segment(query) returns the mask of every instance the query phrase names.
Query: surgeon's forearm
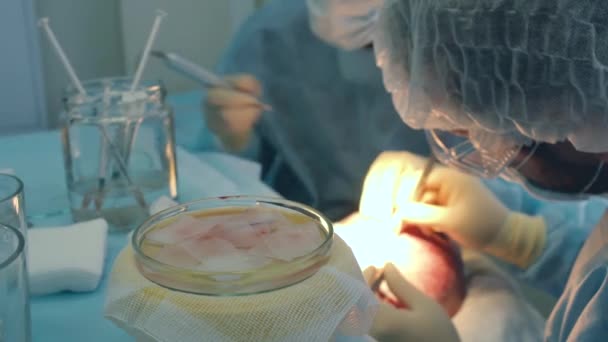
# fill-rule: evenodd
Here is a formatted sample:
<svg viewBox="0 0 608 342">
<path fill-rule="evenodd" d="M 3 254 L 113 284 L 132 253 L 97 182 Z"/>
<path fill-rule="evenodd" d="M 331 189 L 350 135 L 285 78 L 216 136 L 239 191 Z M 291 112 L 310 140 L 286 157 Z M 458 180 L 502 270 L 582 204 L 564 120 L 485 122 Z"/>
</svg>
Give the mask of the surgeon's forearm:
<svg viewBox="0 0 608 342">
<path fill-rule="evenodd" d="M 597 224 L 606 208 L 606 204 L 599 200 L 595 200 L 571 202 L 558 202 L 542 201 L 529 195 L 521 186 L 501 180 L 486 180 L 485 183 L 490 189 L 509 209 L 531 215 L 542 216 L 546 224 L 546 240 L 544 248 L 538 258 L 524 270 L 509 263 L 501 263 L 511 274 L 557 297 L 562 292 L 569 275 L 570 271 L 579 251 L 590 232 Z"/>
<path fill-rule="evenodd" d="M 515 270 L 515 272 L 520 274 L 520 279 L 529 280 L 532 284 L 556 297 L 562 293 L 570 273 L 570 271 L 587 236 L 589 227 L 584 227 L 578 226 L 570 220 L 564 220 L 558 212 L 554 212 L 545 216 L 547 224 L 547 233 L 545 246 L 540 256 L 528 268 L 521 270 Z M 558 211 L 559 207 L 554 209 Z"/>
</svg>

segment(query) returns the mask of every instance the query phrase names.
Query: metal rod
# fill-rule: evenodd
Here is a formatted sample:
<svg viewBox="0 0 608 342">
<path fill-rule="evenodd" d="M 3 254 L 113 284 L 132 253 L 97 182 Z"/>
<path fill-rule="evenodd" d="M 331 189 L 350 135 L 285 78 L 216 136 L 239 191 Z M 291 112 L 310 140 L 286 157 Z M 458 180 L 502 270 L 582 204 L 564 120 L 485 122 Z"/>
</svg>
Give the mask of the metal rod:
<svg viewBox="0 0 608 342">
<path fill-rule="evenodd" d="M 132 181 L 128 173 L 128 170 L 125 165 L 121 157 L 120 153 L 115 146 L 111 141 L 108 135 L 107 131 L 103 125 L 99 125 L 100 129 L 107 143 L 120 171 L 124 177 L 128 184 L 131 191 L 132 191 L 138 205 L 146 210 L 147 206 L 144 197 L 142 193 L 135 185 Z"/>
<path fill-rule="evenodd" d="M 424 193 L 424 188 L 426 184 L 426 181 L 432 170 L 437 161 L 432 154 L 427 160 L 426 164 L 415 188 L 413 196 L 414 196 L 413 200 L 418 202 L 422 200 L 422 197 Z"/>
<path fill-rule="evenodd" d="M 437 161 L 437 160 L 432 154 L 427 160 L 427 161 L 414 191 L 414 196 L 413 200 L 417 202 L 421 202 L 423 198 L 424 193 L 424 189 L 426 185 L 426 182 Z M 430 236 L 434 233 L 433 229 L 429 227 L 423 227 L 418 227 L 421 231 L 423 233 Z"/>
</svg>

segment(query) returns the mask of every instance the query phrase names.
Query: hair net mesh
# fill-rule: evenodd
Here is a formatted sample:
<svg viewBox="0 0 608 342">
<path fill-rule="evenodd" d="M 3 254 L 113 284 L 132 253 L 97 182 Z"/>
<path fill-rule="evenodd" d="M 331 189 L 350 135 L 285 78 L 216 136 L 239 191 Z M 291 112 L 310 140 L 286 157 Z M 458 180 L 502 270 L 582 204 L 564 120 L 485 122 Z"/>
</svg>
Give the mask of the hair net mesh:
<svg viewBox="0 0 608 342">
<path fill-rule="evenodd" d="M 415 128 L 450 130 L 460 129 L 500 135 L 518 143 L 525 143 L 532 139 L 551 143 L 568 140 L 579 150 L 587 152 L 608 152 L 608 136 L 605 132 L 607 125 L 608 101 L 606 87 L 608 60 L 608 1 L 572 0 L 388 0 L 381 11 L 374 39 L 377 61 L 383 72 L 385 85 L 392 95 L 395 106 L 406 123 Z"/>
</svg>

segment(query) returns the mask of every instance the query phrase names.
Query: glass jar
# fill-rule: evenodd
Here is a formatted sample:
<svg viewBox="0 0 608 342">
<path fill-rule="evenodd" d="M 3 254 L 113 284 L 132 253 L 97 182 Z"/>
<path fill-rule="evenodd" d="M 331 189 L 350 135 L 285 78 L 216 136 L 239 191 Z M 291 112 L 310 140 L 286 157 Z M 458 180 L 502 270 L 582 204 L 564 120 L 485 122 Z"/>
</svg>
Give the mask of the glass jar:
<svg viewBox="0 0 608 342">
<path fill-rule="evenodd" d="M 333 227 L 330 220 L 312 208 L 290 201 L 273 198 L 242 196 L 228 196 L 216 198 L 200 200 L 176 206 L 160 212 L 151 217 L 134 231 L 131 241 L 135 256 L 135 263 L 141 274 L 149 280 L 161 286 L 171 289 L 196 294 L 222 296 L 253 294 L 276 290 L 304 280 L 316 273 L 328 260 L 333 241 Z M 158 229 L 165 227 L 180 218 L 180 215 L 202 216 L 206 213 L 218 212 L 218 209 L 239 212 L 253 207 L 276 210 L 287 216 L 295 217 L 299 222 L 312 221 L 311 229 L 317 229 L 321 235 L 320 244 L 298 257 L 290 261 L 281 262 L 260 268 L 254 268 L 244 271 L 203 271 L 199 269 L 173 266 L 159 261 L 144 248 L 147 234 Z"/>
<path fill-rule="evenodd" d="M 81 94 L 71 86 L 67 89 L 64 98 L 65 111 L 62 122 L 62 140 L 67 184 L 73 221 L 84 221 L 99 217 L 106 219 L 113 230 L 129 230 L 142 223 L 148 216 L 148 206 L 160 196 L 177 198 L 177 177 L 173 113 L 165 101 L 166 91 L 160 82 L 144 82 L 134 91 L 130 90 L 132 78 L 104 78 L 83 83 L 87 95 Z"/>
</svg>

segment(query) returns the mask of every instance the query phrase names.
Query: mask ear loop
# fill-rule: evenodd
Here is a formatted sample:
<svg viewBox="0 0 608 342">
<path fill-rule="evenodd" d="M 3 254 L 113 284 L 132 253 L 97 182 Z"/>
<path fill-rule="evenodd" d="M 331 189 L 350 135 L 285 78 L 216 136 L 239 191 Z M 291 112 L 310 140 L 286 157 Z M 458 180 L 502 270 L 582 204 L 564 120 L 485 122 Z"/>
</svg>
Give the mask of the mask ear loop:
<svg viewBox="0 0 608 342">
<path fill-rule="evenodd" d="M 604 161 L 601 161 L 594 175 L 594 176 L 588 184 L 581 190 L 580 194 L 585 194 L 591 187 L 599 177 L 605 163 Z"/>
</svg>

